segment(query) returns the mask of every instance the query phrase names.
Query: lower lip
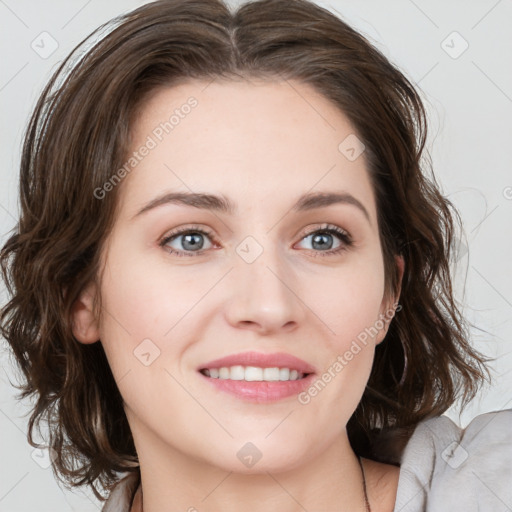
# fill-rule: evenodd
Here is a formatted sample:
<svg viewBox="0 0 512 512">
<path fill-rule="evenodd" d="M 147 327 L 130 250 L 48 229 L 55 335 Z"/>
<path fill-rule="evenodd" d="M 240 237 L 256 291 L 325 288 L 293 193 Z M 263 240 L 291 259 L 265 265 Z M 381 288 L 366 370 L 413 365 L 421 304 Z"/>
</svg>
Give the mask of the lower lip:
<svg viewBox="0 0 512 512">
<path fill-rule="evenodd" d="M 291 396 L 299 394 L 312 384 L 315 374 L 310 374 L 304 378 L 292 381 L 249 381 L 211 378 L 206 376 L 199 372 L 199 375 L 205 379 L 212 385 L 218 389 L 246 401 L 258 403 L 266 403 L 278 401 Z"/>
</svg>

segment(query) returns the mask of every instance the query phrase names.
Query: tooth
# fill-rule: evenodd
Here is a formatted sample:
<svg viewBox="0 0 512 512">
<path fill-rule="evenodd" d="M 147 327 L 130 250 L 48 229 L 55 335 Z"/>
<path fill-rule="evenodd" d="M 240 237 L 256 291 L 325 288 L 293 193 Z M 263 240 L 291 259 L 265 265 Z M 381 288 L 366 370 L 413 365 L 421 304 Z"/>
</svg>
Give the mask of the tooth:
<svg viewBox="0 0 512 512">
<path fill-rule="evenodd" d="M 224 379 L 229 379 L 230 377 L 230 369 L 227 367 L 221 367 L 219 370 L 219 378 Z"/>
<path fill-rule="evenodd" d="M 244 380 L 245 374 L 245 370 L 243 366 L 237 365 L 239 366 L 232 366 L 230 370 L 230 375 L 227 377 L 233 380 Z"/>
<path fill-rule="evenodd" d="M 239 381 L 244 380 L 249 382 L 254 381 L 290 381 L 302 379 L 305 374 L 296 370 L 291 370 L 288 368 L 281 368 L 276 367 L 270 368 L 262 368 L 260 367 L 236 365 L 231 367 L 212 368 L 204 369 L 202 373 L 211 378 L 216 378 L 224 380 L 235 380 Z"/>
<path fill-rule="evenodd" d="M 263 379 L 267 381 L 279 381 L 280 379 L 280 373 L 279 368 L 264 368 L 262 374 L 263 372 Z"/>
<path fill-rule="evenodd" d="M 248 381 L 259 381 L 263 380 L 263 369 L 258 367 L 255 367 L 249 366 L 245 368 L 245 380 Z"/>
<path fill-rule="evenodd" d="M 279 380 L 281 381 L 285 381 L 289 380 L 290 374 L 290 370 L 287 368 L 283 368 L 279 370 Z"/>
</svg>

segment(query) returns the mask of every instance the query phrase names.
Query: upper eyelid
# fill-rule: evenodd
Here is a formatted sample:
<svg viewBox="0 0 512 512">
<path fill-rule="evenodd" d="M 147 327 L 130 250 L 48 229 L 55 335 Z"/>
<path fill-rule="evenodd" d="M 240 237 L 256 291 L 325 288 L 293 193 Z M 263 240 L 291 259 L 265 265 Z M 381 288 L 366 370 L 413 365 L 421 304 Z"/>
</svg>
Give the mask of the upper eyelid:
<svg viewBox="0 0 512 512">
<path fill-rule="evenodd" d="M 189 227 L 177 228 L 174 230 L 172 230 L 161 237 L 161 240 L 184 235 L 185 234 L 198 232 L 203 233 L 214 238 L 216 238 L 214 231 L 209 228 L 202 227 L 196 226 L 191 226 Z"/>
<path fill-rule="evenodd" d="M 168 243 L 170 239 L 179 237 L 189 233 L 199 232 L 208 236 L 215 242 L 217 241 L 217 237 L 214 231 L 209 228 L 195 225 L 180 228 L 165 235 L 160 239 L 160 243 Z M 335 234 L 341 235 L 345 235 L 349 240 L 353 240 L 351 233 L 344 228 L 331 223 L 323 223 L 319 226 L 310 228 L 305 228 L 305 230 L 301 231 L 300 240 L 301 241 L 306 237 L 318 232 L 327 231 L 335 231 Z M 336 233 L 339 229 L 340 233 Z"/>
</svg>

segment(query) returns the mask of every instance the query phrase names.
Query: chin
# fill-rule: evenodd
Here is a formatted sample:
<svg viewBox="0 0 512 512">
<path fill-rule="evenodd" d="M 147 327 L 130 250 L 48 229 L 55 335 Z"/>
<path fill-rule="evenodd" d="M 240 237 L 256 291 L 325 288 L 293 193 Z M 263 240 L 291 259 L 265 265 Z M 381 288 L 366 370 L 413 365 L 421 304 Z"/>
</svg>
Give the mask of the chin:
<svg viewBox="0 0 512 512">
<path fill-rule="evenodd" d="M 306 463 L 311 456 L 303 447 L 298 447 L 277 436 L 274 443 L 267 439 L 248 441 L 236 442 L 234 447 L 227 447 L 219 453 L 217 457 L 209 462 L 226 471 L 237 473 L 250 475 L 272 473 L 284 473 L 295 469 Z"/>
</svg>

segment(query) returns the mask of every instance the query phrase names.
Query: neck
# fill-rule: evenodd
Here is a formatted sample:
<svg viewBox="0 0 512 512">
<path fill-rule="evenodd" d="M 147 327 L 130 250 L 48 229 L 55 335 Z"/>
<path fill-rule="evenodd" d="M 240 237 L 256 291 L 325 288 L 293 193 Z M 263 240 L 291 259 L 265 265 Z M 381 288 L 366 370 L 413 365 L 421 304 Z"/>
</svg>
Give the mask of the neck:
<svg viewBox="0 0 512 512">
<path fill-rule="evenodd" d="M 243 506 L 252 512 L 265 512 L 271 509 L 278 509 L 283 512 L 301 512 L 309 510 L 365 511 L 363 482 L 358 459 L 351 448 L 344 430 L 334 445 L 327 446 L 323 452 L 306 457 L 300 466 L 290 467 L 270 467 L 265 465 L 263 457 L 252 469 L 250 474 L 223 469 L 204 460 L 198 460 L 153 438 L 134 436 L 141 466 L 142 512 L 155 512 L 163 510 L 210 511 L 236 512 Z"/>
</svg>

